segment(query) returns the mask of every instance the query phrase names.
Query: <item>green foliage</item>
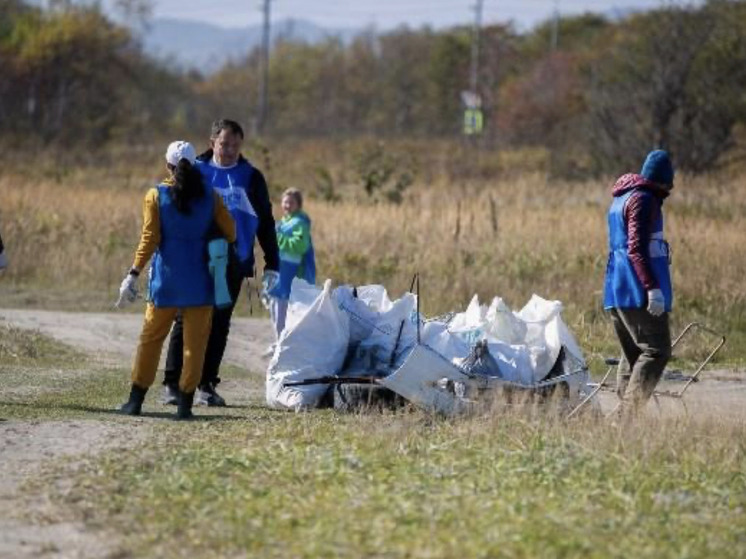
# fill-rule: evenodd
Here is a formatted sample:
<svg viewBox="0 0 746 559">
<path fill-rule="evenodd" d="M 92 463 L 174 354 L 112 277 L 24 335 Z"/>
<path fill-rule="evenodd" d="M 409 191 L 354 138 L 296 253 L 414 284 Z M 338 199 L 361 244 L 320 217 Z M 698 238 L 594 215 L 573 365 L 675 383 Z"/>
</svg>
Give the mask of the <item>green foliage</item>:
<svg viewBox="0 0 746 559">
<path fill-rule="evenodd" d="M 0 116 L 4 122 L 4 140 L 11 134 L 25 141 L 38 138 L 47 143 L 98 145 L 108 140 L 128 138 L 150 127 L 166 126 L 189 98 L 180 88 L 179 79 L 162 70 L 144 56 L 128 30 L 107 20 L 97 6 L 58 3 L 44 11 L 13 2 L 4 14 L 0 26 L 0 55 L 6 75 L 0 88 Z M 172 98 L 175 94 L 181 98 L 177 101 Z"/>
<path fill-rule="evenodd" d="M 614 21 L 592 14 L 560 18 L 558 48 L 551 51 L 552 21 L 523 34 L 510 25 L 486 25 L 480 32 L 479 88 L 486 126 L 480 143 L 486 147 L 543 149 L 550 153 L 550 173 L 576 178 L 593 172 L 614 173 L 633 169 L 651 146 L 670 148 L 679 169 L 700 172 L 717 166 L 736 141 L 734 130 L 746 123 L 746 5 L 742 2 L 711 0 L 703 5 L 683 7 L 669 6 Z M 106 19 L 96 6 L 60 1 L 43 10 L 19 0 L 0 0 L 0 61 L 6 74 L 0 86 L 0 141 L 8 143 L 28 138 L 49 144 L 92 147 L 150 136 L 203 135 L 217 115 L 238 119 L 251 132 L 259 90 L 258 50 L 209 76 L 174 71 L 149 59 L 129 30 Z M 333 38 L 314 44 L 280 41 L 274 45 L 270 62 L 270 93 L 267 135 L 277 138 L 425 138 L 452 139 L 462 134 L 463 110 L 459 94 L 469 87 L 472 30 L 467 27 L 413 30 L 406 27 L 380 34 L 364 33 L 348 44 Z M 407 179 L 380 191 L 387 172 L 385 167 L 362 180 L 366 189 L 379 190 L 381 200 L 400 201 Z M 147 0 L 119 0 L 119 10 L 135 28 L 142 27 L 148 16 Z M 321 198 L 332 200 L 336 195 L 323 173 L 315 178 Z"/>
<path fill-rule="evenodd" d="M 399 205 L 403 200 L 403 194 L 414 182 L 416 175 L 416 162 L 406 156 L 394 154 L 386 150 L 384 142 L 378 142 L 367 146 L 360 151 L 355 158 L 355 169 L 362 187 L 369 198 L 381 199 Z"/>
<path fill-rule="evenodd" d="M 571 17 L 560 17 L 558 31 L 558 46 L 560 51 L 579 53 L 591 53 L 604 38 L 604 34 L 614 25 L 601 15 L 589 13 Z M 553 19 L 548 19 L 534 29 L 531 33 L 527 35 L 521 46 L 522 55 L 537 61 L 545 57 L 548 49 L 551 45 L 554 24 Z"/>
<path fill-rule="evenodd" d="M 330 169 L 322 164 L 318 164 L 314 170 L 314 183 L 315 189 L 314 193 L 323 201 L 333 203 L 340 201 L 341 197 L 337 190 L 335 181 L 332 173 Z"/>
<path fill-rule="evenodd" d="M 591 79 L 587 100 L 591 124 L 587 140 L 599 169 L 636 168 L 650 146 L 661 146 L 673 152 L 678 169 L 699 172 L 712 168 L 721 156 L 732 144 L 734 126 L 745 117 L 746 99 L 742 94 L 746 82 L 746 5 L 740 2 L 710 2 L 701 8 L 669 8 L 637 16 L 619 25 L 591 66 Z"/>
</svg>

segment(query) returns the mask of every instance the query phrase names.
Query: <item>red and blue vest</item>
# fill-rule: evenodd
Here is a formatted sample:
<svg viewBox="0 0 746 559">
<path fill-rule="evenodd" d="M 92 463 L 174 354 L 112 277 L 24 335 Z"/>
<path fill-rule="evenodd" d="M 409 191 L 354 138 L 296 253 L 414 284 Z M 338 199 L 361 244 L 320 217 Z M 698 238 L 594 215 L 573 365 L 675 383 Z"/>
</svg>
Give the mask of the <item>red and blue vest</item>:
<svg viewBox="0 0 746 559">
<path fill-rule="evenodd" d="M 636 308 L 645 308 L 647 304 L 647 292 L 636 274 L 628 255 L 628 238 L 627 225 L 624 214 L 625 205 L 632 194 L 638 192 L 641 196 L 655 196 L 643 190 L 632 189 L 622 195 L 614 198 L 608 213 L 609 254 L 605 277 L 604 306 L 606 310 L 613 308 L 625 309 Z M 669 263 L 669 247 L 663 236 L 663 213 L 661 207 L 656 220 L 652 225 L 648 250 L 649 265 L 664 297 L 666 311 L 671 312 L 673 297 Z M 656 197 L 656 202 L 660 204 Z"/>
</svg>

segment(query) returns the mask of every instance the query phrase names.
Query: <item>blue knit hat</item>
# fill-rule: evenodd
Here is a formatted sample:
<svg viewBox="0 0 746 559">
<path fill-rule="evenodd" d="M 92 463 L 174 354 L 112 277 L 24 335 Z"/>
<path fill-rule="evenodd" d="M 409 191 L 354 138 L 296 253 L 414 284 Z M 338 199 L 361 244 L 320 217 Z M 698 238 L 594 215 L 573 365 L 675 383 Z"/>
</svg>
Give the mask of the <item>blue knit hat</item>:
<svg viewBox="0 0 746 559">
<path fill-rule="evenodd" d="M 674 169 L 668 153 L 663 150 L 654 150 L 648 154 L 640 172 L 642 176 L 651 181 L 659 184 L 668 185 L 673 183 L 674 177 Z"/>
</svg>

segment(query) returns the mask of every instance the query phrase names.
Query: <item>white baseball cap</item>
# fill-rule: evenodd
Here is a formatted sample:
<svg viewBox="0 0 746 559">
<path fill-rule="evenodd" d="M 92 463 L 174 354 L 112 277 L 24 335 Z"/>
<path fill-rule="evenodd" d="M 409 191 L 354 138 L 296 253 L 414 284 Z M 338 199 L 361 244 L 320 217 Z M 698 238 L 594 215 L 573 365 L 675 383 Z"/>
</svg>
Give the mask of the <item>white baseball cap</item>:
<svg viewBox="0 0 746 559">
<path fill-rule="evenodd" d="M 186 159 L 190 164 L 194 164 L 196 159 L 196 153 L 195 149 L 191 143 L 184 141 L 175 141 L 168 145 L 166 153 L 166 161 L 173 166 L 177 166 L 182 159 Z"/>
</svg>

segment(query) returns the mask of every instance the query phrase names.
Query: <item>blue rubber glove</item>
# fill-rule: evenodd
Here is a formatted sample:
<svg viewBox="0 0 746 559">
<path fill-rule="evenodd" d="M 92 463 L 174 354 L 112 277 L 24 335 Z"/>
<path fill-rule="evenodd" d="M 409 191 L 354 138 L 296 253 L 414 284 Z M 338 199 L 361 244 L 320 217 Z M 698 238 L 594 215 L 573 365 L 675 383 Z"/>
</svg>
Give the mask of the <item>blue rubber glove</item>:
<svg viewBox="0 0 746 559">
<path fill-rule="evenodd" d="M 226 239 L 216 239 L 208 242 L 208 251 L 210 255 L 209 270 L 213 277 L 215 296 L 215 306 L 219 308 L 224 308 L 230 306 L 232 302 L 231 296 L 228 288 L 227 281 L 228 252 L 229 248 Z"/>
</svg>

